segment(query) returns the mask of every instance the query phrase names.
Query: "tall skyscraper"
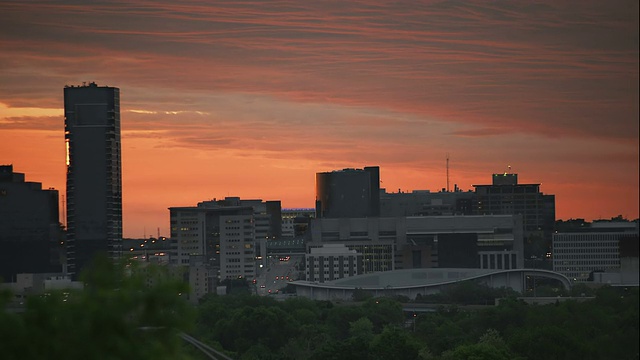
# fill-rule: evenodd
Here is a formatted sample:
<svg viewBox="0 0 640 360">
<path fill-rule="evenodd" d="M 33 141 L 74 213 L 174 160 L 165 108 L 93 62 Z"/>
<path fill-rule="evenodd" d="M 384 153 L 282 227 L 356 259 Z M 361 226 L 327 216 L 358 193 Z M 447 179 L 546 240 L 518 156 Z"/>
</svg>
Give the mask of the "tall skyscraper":
<svg viewBox="0 0 640 360">
<path fill-rule="evenodd" d="M 78 86 L 65 86 L 64 91 L 65 123 L 65 136 L 67 156 L 67 271 L 75 280 L 96 254 L 102 253 L 113 259 L 119 258 L 122 252 L 122 187 L 119 88 L 100 86 L 92 82 Z"/>
</svg>

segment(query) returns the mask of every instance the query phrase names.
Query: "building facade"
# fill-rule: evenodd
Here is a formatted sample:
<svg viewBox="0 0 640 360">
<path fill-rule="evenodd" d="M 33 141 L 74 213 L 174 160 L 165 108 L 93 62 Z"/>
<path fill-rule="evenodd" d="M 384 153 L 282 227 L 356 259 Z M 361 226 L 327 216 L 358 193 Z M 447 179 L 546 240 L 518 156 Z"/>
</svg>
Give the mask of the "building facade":
<svg viewBox="0 0 640 360">
<path fill-rule="evenodd" d="M 113 259 L 120 258 L 122 251 L 122 187 L 120 121 L 120 97 L 118 88 L 99 86 L 94 83 L 64 87 L 65 137 L 67 153 L 67 242 L 66 240 L 68 273 L 75 279 L 97 254 L 103 254 Z"/>
<path fill-rule="evenodd" d="M 519 184 L 517 174 L 504 173 L 502 174 L 493 174 L 491 185 L 473 185 L 475 189 L 473 201 L 473 214 L 478 215 L 521 215 L 525 239 L 525 267 L 534 267 L 537 262 L 542 267 L 551 269 L 551 245 L 555 224 L 555 196 L 543 194 L 540 190 L 540 184 Z"/>
<path fill-rule="evenodd" d="M 305 255 L 305 262 L 306 266 L 305 277 L 307 281 L 321 282 L 330 281 L 361 274 L 362 270 L 362 254 L 341 244 L 326 244 L 321 247 L 311 248 L 310 253 Z"/>
<path fill-rule="evenodd" d="M 243 200 L 237 197 L 228 197 L 224 199 L 204 201 L 190 207 L 170 207 L 171 239 L 177 242 L 177 255 L 174 264 L 199 268 L 189 272 L 199 276 L 198 285 L 201 292 L 205 283 L 207 291 L 213 291 L 223 280 L 244 278 L 252 281 L 257 275 L 257 270 L 261 262 L 266 261 L 266 242 L 281 238 L 281 210 L 279 201 Z"/>
<path fill-rule="evenodd" d="M 428 190 L 414 190 L 410 192 L 404 192 L 400 190 L 396 193 L 388 193 L 385 189 L 381 189 L 380 200 L 380 216 L 385 217 L 410 216 L 440 216 L 463 215 L 473 215 L 473 201 L 474 193 L 470 191 L 465 192 L 458 190 L 456 184 L 456 190 L 452 192 L 444 191 L 436 192 L 432 192 Z"/>
<path fill-rule="evenodd" d="M 380 216 L 380 176 L 379 167 L 374 166 L 361 169 L 345 169 L 336 171 L 316 173 L 316 217 L 321 218 L 346 218 L 375 217 Z"/>
<path fill-rule="evenodd" d="M 484 215 L 480 216 L 428 216 L 377 218 L 314 219 L 311 223 L 310 233 L 311 241 L 306 244 L 308 255 L 315 248 L 319 248 L 326 244 L 344 244 L 349 250 L 355 250 L 362 255 L 362 274 L 384 271 L 414 268 L 445 268 L 517 269 L 524 268 L 522 219 L 517 215 Z"/>
<path fill-rule="evenodd" d="M 627 278 L 634 277 L 637 284 L 638 280 L 638 222 L 615 222 L 602 221 L 593 223 L 589 226 L 569 232 L 557 233 L 553 235 L 553 271 L 563 274 L 575 282 L 593 281 L 593 273 L 620 273 L 626 270 L 629 274 Z"/>
<path fill-rule="evenodd" d="M 58 199 L 58 191 L 53 189 L 42 189 L 42 184 L 37 182 L 25 182 L 25 174 L 13 172 L 13 165 L 0 165 L 0 282 L 15 282 L 18 274 L 23 273 L 49 273 L 62 271 L 62 265 L 64 261 L 63 246 L 64 236 L 59 222 Z"/>
<path fill-rule="evenodd" d="M 219 278 L 222 280 L 229 279 L 254 279 L 256 276 L 256 239 L 254 219 L 254 215 L 238 215 L 234 216 L 222 216 L 220 219 L 220 274 Z"/>
</svg>

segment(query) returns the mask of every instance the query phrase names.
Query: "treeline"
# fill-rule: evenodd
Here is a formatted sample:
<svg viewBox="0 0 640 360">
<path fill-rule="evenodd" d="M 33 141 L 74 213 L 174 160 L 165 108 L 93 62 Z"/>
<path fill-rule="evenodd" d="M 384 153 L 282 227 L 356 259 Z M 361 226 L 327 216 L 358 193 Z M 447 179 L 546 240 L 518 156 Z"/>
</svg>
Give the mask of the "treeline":
<svg viewBox="0 0 640 360">
<path fill-rule="evenodd" d="M 573 290 L 583 301 L 568 300 L 544 306 L 524 304 L 506 289 L 491 289 L 472 283 L 463 283 L 437 296 L 422 296 L 419 301 L 449 304 L 429 313 L 416 314 L 403 312 L 403 303 L 408 299 L 365 296 L 361 301 L 336 303 L 292 297 L 284 301 L 232 291 L 228 296 L 208 295 L 195 307 L 186 303 L 186 285 L 172 278 L 160 268 L 136 269 L 129 265 L 121 267 L 105 261 L 84 276 L 85 288 L 81 291 L 57 292 L 30 297 L 22 311 L 16 312 L 7 307 L 12 297 L 7 291 L 0 293 L 0 359 L 204 359 L 199 350 L 180 339 L 181 332 L 187 333 L 236 359 L 419 359 L 423 360 L 492 359 L 638 359 L 639 317 L 638 288 L 604 287 L 594 291 L 577 285 Z M 480 310 L 469 310 L 459 305 L 488 302 L 494 297 L 505 298 L 498 306 L 486 306 Z"/>
<path fill-rule="evenodd" d="M 196 337 L 226 351 L 232 357 L 238 359 L 417 359 L 446 360 L 469 359 L 483 360 L 518 359 L 638 359 L 638 289 L 605 287 L 595 291 L 595 298 L 582 301 L 569 300 L 549 305 L 528 305 L 514 297 L 505 298 L 499 305 L 481 310 L 463 311 L 456 305 L 441 307 L 436 312 L 420 314 L 404 314 L 399 300 L 389 298 L 369 298 L 362 302 L 337 304 L 300 298 L 293 298 L 280 302 L 272 298 L 247 295 L 207 296 L 198 307 Z"/>
<path fill-rule="evenodd" d="M 195 310 L 180 295 L 188 291 L 186 284 L 172 279 L 162 267 L 149 267 L 143 272 L 136 272 L 134 267 L 117 265 L 104 258 L 98 258 L 92 269 L 83 274 L 84 290 L 54 291 L 40 295 L 29 296 L 23 308 L 11 307 L 12 295 L 8 290 L 0 291 L 0 360 L 31 360 L 62 359 L 66 360 L 107 359 L 190 359 L 190 350 L 179 336 L 182 331 L 193 330 Z"/>
</svg>

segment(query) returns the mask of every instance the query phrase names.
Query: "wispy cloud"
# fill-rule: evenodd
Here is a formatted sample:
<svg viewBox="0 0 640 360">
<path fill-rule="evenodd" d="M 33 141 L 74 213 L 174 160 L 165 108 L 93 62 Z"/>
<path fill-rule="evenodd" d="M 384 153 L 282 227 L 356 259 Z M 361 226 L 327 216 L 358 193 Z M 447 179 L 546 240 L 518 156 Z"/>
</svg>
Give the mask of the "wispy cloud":
<svg viewBox="0 0 640 360">
<path fill-rule="evenodd" d="M 402 164 L 405 175 L 411 166 L 426 171 L 439 165 L 441 154 L 461 148 L 459 157 L 469 159 L 469 174 L 507 160 L 500 150 L 531 163 L 536 170 L 554 167 L 567 154 L 592 159 L 589 165 L 571 164 L 574 173 L 597 166 L 608 171 L 607 158 L 638 162 L 638 1 L 626 0 L 613 3 L 598 1 L 438 1 L 434 0 L 313 2 L 292 0 L 274 1 L 157 1 L 143 0 L 104 2 L 52 1 L 6 1 L 0 3 L 0 103 L 0 129 L 54 129 L 63 116 L 49 111 L 60 108 L 63 85 L 92 81 L 122 88 L 123 137 L 157 148 L 199 152 L 229 151 L 232 156 L 258 156 L 279 164 L 303 161 L 330 166 L 366 163 Z M 624 170 L 633 186 L 638 184 L 637 166 Z M 535 149 L 544 149 L 538 158 L 530 157 Z M 581 150 L 576 154 L 563 142 Z M 575 178 L 572 171 L 562 177 Z"/>
</svg>

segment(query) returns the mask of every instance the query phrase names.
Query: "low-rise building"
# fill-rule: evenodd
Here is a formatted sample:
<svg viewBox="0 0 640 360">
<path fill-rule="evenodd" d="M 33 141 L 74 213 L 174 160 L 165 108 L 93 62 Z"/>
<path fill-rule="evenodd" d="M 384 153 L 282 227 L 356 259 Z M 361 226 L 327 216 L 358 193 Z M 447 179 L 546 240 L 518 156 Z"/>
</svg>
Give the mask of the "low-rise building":
<svg viewBox="0 0 640 360">
<path fill-rule="evenodd" d="M 310 253 L 305 255 L 305 259 L 306 269 L 305 274 L 308 281 L 324 282 L 356 275 L 362 273 L 362 261 L 363 255 L 355 250 L 347 248 L 344 244 L 326 244 L 321 247 L 311 248 Z"/>
<path fill-rule="evenodd" d="M 625 273 L 628 281 L 638 283 L 638 222 L 596 221 L 589 225 L 553 235 L 553 270 L 566 276 L 575 282 L 595 281 L 606 283 L 615 283 L 623 280 Z"/>
</svg>

